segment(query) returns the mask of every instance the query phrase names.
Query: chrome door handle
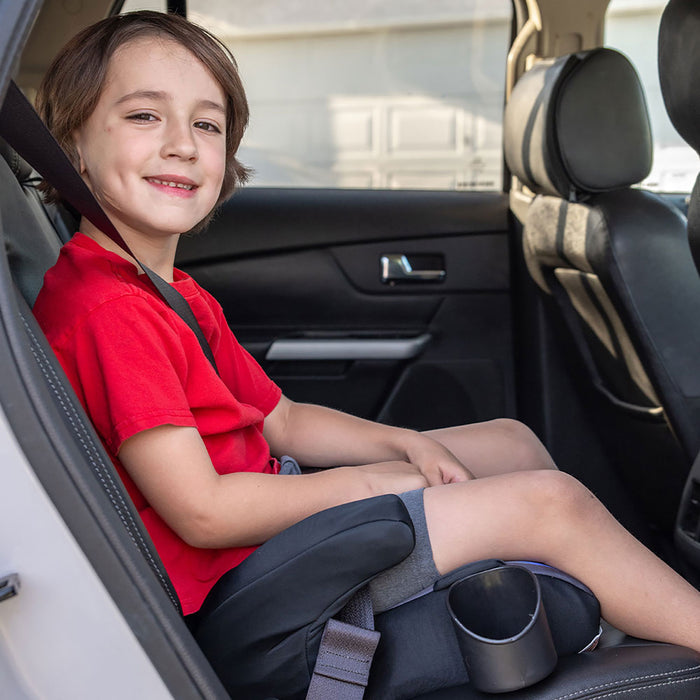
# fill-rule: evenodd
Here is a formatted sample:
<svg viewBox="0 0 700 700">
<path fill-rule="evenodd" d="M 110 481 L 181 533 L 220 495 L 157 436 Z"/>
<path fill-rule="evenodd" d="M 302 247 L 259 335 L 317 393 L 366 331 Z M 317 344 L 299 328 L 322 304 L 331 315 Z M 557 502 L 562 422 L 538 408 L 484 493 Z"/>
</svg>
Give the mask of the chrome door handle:
<svg viewBox="0 0 700 700">
<path fill-rule="evenodd" d="M 446 273 L 442 256 L 417 254 L 414 258 L 414 263 L 420 262 L 422 258 L 433 263 L 433 266 L 420 269 L 415 268 L 406 254 L 385 254 L 380 257 L 381 275 L 381 283 L 422 282 L 440 282 L 445 279 Z M 435 260 L 440 260 L 440 267 L 434 265 Z"/>
</svg>

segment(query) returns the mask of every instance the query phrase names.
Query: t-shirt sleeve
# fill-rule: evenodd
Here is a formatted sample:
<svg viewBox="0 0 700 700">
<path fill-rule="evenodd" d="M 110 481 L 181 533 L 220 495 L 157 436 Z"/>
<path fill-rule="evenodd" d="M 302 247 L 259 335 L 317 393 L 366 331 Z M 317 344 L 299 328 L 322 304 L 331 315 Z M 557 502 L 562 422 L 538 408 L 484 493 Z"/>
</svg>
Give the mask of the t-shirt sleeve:
<svg viewBox="0 0 700 700">
<path fill-rule="evenodd" d="M 60 353 L 61 360 L 96 429 L 111 451 L 116 454 L 124 440 L 141 431 L 166 424 L 197 427 L 188 403 L 184 386 L 187 370 L 187 362 L 178 333 L 146 300 L 134 295 L 107 302 L 93 311 L 71 337 L 69 351 Z"/>
</svg>

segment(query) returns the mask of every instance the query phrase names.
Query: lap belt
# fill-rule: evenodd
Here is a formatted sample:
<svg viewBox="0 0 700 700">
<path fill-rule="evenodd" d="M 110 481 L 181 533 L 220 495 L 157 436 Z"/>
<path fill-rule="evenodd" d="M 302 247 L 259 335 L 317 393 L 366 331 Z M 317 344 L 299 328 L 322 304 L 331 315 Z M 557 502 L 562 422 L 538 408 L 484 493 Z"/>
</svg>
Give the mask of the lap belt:
<svg viewBox="0 0 700 700">
<path fill-rule="evenodd" d="M 38 171 L 45 180 L 55 187 L 62 197 L 132 257 L 143 270 L 165 301 L 193 331 L 206 357 L 218 373 L 212 351 L 191 308 L 183 296 L 162 278 L 139 261 L 107 216 L 65 153 L 16 84 L 11 80 L 6 94 L 4 103 L 0 111 L 0 134 L 16 152 Z"/>
<path fill-rule="evenodd" d="M 367 685 L 371 663 L 380 638 L 380 633 L 374 630 L 373 610 L 368 587 L 364 586 L 353 596 L 340 613 L 340 619 L 329 619 L 324 628 L 318 655 L 306 700 L 361 700 Z"/>
</svg>

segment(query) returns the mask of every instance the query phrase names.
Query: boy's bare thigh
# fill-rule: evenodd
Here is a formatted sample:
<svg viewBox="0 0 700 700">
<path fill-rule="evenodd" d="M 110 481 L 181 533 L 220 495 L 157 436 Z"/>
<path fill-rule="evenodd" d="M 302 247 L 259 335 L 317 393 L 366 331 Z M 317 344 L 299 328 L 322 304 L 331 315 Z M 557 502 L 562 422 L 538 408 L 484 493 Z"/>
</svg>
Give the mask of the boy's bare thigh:
<svg viewBox="0 0 700 700">
<path fill-rule="evenodd" d="M 490 421 L 429 431 L 424 433 L 439 442 L 449 449 L 476 478 L 518 471 L 537 469 L 556 469 L 554 462 L 544 446 L 530 429 L 522 423 L 509 419 L 498 419 Z"/>
</svg>

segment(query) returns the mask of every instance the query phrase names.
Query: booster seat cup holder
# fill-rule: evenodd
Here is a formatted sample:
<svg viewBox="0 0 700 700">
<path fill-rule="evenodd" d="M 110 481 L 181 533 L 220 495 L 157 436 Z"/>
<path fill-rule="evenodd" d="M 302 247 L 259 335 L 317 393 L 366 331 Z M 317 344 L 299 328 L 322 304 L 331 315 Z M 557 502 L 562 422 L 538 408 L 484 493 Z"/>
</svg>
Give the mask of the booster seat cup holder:
<svg viewBox="0 0 700 700">
<path fill-rule="evenodd" d="M 494 568 L 468 576 L 451 585 L 447 598 L 447 605 L 471 684 L 479 691 L 494 693 L 502 693 L 524 688 L 540 681 L 552 672 L 557 662 L 557 655 L 543 604 L 540 586 L 536 576 L 523 567 L 507 565 Z"/>
</svg>

